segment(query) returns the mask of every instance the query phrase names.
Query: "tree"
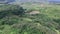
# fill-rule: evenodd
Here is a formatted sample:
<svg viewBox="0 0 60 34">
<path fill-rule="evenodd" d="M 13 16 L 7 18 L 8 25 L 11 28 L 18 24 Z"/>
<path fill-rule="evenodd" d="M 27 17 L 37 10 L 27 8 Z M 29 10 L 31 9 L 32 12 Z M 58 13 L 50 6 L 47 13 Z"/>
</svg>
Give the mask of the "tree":
<svg viewBox="0 0 60 34">
<path fill-rule="evenodd" d="M 18 15 L 22 16 L 25 12 L 25 8 L 24 10 L 22 6 L 21 8 L 19 5 L 5 5 L 1 7 L 2 9 L 0 11 L 0 18 L 2 18 L 6 16 L 14 15 Z"/>
</svg>

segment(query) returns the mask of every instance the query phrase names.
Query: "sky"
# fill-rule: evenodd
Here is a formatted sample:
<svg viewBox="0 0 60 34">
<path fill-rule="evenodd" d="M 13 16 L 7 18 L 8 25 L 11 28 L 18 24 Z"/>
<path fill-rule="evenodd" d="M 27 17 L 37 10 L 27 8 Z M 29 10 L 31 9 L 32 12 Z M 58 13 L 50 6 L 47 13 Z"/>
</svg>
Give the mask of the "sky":
<svg viewBox="0 0 60 34">
<path fill-rule="evenodd" d="M 47 0 L 50 1 L 60 1 L 60 0 Z"/>
<path fill-rule="evenodd" d="M 48 2 L 50 1 L 54 1 L 57 2 L 55 1 L 60 2 L 60 0 L 48 0 Z M 17 1 L 27 2 L 27 0 L 16 0 Z M 15 0 L 8 0 L 8 2 L 14 2 Z M 39 0 L 32 0 L 35 1 L 41 1 Z M 5 0 L 0 0 L 0 1 L 4 1 Z M 29 1 L 31 0 L 28 0 Z"/>
</svg>

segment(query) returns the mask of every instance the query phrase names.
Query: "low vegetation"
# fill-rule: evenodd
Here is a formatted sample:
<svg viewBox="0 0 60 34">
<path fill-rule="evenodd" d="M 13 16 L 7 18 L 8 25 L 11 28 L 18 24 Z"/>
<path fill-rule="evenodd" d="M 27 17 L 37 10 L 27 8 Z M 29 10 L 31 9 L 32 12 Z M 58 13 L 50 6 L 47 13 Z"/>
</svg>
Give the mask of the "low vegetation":
<svg viewBox="0 0 60 34">
<path fill-rule="evenodd" d="M 22 7 L 18 5 L 2 5 L 0 6 L 0 34 L 60 34 L 60 7 L 57 7 L 57 6 L 56 7 L 40 7 L 39 6 L 37 7 L 36 5 L 34 8 L 33 6 L 27 7 L 27 6 L 23 6 Z M 39 13 L 36 14 L 28 14 L 31 13 L 32 11 L 39 11 Z M 39 7 L 39 8 L 38 7 Z"/>
</svg>

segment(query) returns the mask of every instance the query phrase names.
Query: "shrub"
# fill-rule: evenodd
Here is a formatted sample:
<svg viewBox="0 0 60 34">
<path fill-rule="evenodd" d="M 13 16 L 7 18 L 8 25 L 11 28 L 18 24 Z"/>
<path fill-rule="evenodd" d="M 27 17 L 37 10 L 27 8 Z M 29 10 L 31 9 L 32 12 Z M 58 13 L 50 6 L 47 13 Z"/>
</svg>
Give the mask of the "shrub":
<svg viewBox="0 0 60 34">
<path fill-rule="evenodd" d="M 2 6 L 0 9 L 0 18 L 2 18 L 6 16 L 13 15 L 20 15 L 20 16 L 24 15 L 25 11 L 26 10 L 21 7 L 17 5 L 5 5 L 7 6 Z"/>
</svg>

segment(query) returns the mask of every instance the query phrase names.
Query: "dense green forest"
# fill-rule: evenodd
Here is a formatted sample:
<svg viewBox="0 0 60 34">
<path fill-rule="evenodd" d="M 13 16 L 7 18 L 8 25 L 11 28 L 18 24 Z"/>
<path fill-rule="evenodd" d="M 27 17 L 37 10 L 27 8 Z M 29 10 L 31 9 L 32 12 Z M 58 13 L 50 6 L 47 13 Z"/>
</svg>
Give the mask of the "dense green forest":
<svg viewBox="0 0 60 34">
<path fill-rule="evenodd" d="M 29 5 L 25 6 L 21 5 L 23 6 L 17 5 L 0 5 L 0 34 L 60 34 L 60 6 L 55 6 L 45 7 L 41 7 L 37 5 L 38 6 L 34 5 L 36 6 L 31 6 Z M 38 12 L 39 13 L 34 13 L 36 12 Z M 31 7 L 28 7 L 29 6 Z M 34 11 L 35 11 L 35 12 L 34 12 Z"/>
</svg>

